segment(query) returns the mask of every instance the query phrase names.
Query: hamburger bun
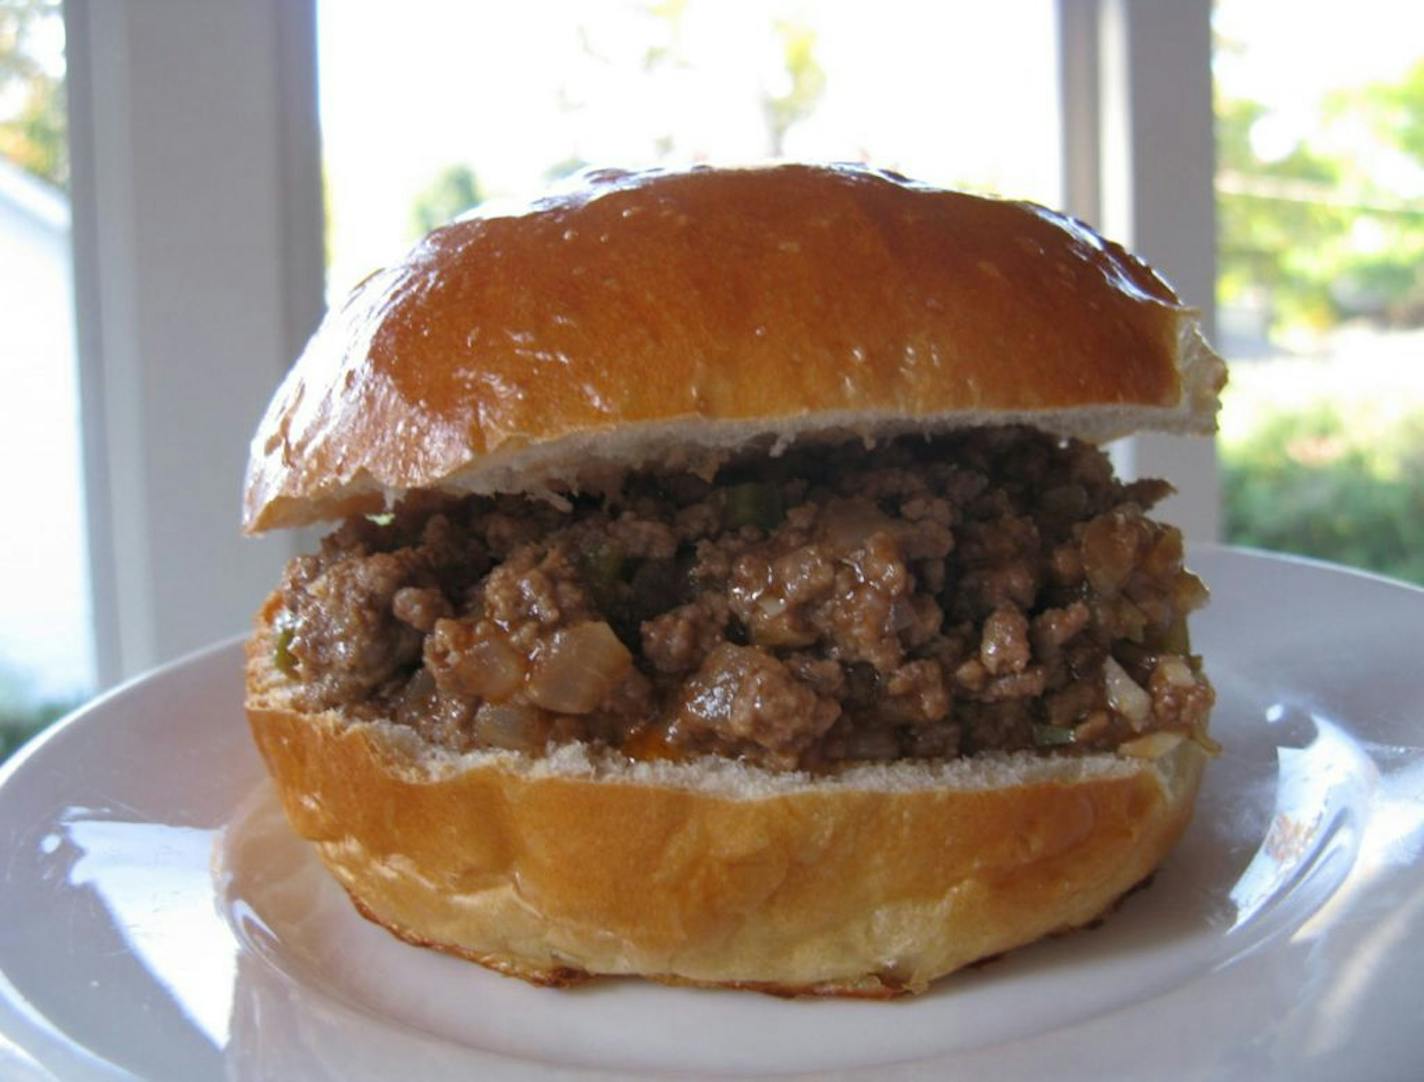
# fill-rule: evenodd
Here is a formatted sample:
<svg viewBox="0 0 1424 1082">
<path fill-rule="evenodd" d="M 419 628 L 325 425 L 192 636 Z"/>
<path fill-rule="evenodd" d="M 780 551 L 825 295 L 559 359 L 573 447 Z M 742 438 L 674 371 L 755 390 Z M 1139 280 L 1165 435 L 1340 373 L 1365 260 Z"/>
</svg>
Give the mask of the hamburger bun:
<svg viewBox="0 0 1424 1082">
<path fill-rule="evenodd" d="M 796 442 L 883 438 L 1010 422 L 1095 442 L 1139 430 L 1211 432 L 1225 368 L 1199 335 L 1197 314 L 1145 265 L 1075 221 L 1038 207 L 941 191 L 859 167 L 781 166 L 761 169 L 590 174 L 580 186 L 517 211 L 485 213 L 435 231 L 398 266 L 374 274 L 328 316 L 275 397 L 252 445 L 243 520 L 250 532 L 386 511 L 410 496 L 513 492 L 558 502 L 652 463 L 711 475 L 727 457 L 777 453 Z M 395 720 L 299 707 L 275 662 L 277 594 L 261 610 L 248 652 L 246 714 L 288 816 L 365 915 L 402 937 L 538 983 L 560 985 L 603 973 L 794 994 L 888 997 L 915 991 L 962 965 L 1095 920 L 1157 867 L 1187 825 L 1207 754 L 1198 740 L 1160 731 L 1101 754 L 1014 753 L 853 766 L 829 775 L 767 768 L 716 755 L 643 762 L 592 744 L 552 745 L 545 754 L 438 748 Z"/>
<path fill-rule="evenodd" d="M 696 169 L 681 173 L 593 172 L 580 187 L 522 208 L 465 219 L 434 231 L 399 264 L 372 274 L 326 318 L 276 394 L 253 441 L 245 490 L 244 525 L 252 533 L 385 510 L 408 491 L 554 493 L 596 484 L 605 471 L 675 461 L 697 468 L 737 450 L 817 437 L 886 436 L 1019 421 L 1096 443 L 1139 431 L 1211 433 L 1226 369 L 1201 337 L 1198 318 L 1147 265 L 1072 219 L 1037 206 L 935 189 L 860 167 L 787 165 L 762 169 Z"/>
<path fill-rule="evenodd" d="M 672 983 L 750 988 L 777 994 L 885 998 L 924 991 L 936 977 L 1043 937 L 1090 924 L 1153 872 L 1187 826 L 1206 755 L 1191 739 L 1170 739 L 1132 756 L 991 756 L 858 767 L 829 778 L 766 770 L 711 755 L 688 762 L 642 762 L 572 744 L 541 758 L 494 750 L 455 755 L 432 748 L 402 726 L 292 709 L 273 666 L 270 623 L 263 623 L 249 645 L 247 715 L 293 828 L 308 840 L 363 914 L 400 937 L 542 985 L 569 985 L 593 975 L 640 975 Z"/>
</svg>

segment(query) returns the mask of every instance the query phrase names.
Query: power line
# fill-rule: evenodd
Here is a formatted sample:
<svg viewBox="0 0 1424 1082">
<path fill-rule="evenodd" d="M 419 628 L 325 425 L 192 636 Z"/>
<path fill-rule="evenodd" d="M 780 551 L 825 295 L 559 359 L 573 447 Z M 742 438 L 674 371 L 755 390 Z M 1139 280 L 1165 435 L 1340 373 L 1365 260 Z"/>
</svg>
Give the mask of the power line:
<svg viewBox="0 0 1424 1082">
<path fill-rule="evenodd" d="M 1217 193 L 1269 200 L 1323 206 L 1389 216 L 1424 217 L 1424 200 L 1375 200 L 1363 201 L 1328 184 L 1311 180 L 1254 175 L 1228 170 L 1218 172 L 1214 181 Z"/>
</svg>

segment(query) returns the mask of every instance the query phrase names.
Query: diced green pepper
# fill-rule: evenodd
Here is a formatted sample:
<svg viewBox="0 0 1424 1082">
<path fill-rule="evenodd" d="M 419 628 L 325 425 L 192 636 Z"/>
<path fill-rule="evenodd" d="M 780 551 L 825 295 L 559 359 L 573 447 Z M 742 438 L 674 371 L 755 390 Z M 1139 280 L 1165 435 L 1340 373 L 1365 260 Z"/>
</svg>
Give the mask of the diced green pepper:
<svg viewBox="0 0 1424 1082">
<path fill-rule="evenodd" d="M 1041 748 L 1066 746 L 1072 744 L 1076 741 L 1076 735 L 1073 729 L 1050 724 L 1035 723 L 1032 727 L 1033 733 L 1033 739 L 1036 746 Z"/>
<path fill-rule="evenodd" d="M 581 552 L 579 562 L 585 583 L 600 608 L 605 608 L 617 598 L 627 567 L 626 557 L 621 547 L 611 542 L 603 541 L 591 545 Z"/>
<path fill-rule="evenodd" d="M 1189 655 L 1191 651 L 1190 635 L 1185 617 L 1179 617 L 1165 631 L 1158 646 L 1159 652 L 1185 655 Z"/>
<path fill-rule="evenodd" d="M 723 518 L 724 528 L 732 529 L 750 525 L 766 530 L 771 530 L 781 522 L 784 516 L 784 508 L 780 488 L 774 484 L 761 482 L 748 482 L 729 487 L 726 491 Z"/>
<path fill-rule="evenodd" d="M 297 660 L 291 649 L 294 638 L 294 629 L 290 627 L 285 627 L 278 630 L 275 641 L 273 661 L 276 667 L 281 673 L 290 678 L 295 678 L 297 674 Z"/>
</svg>

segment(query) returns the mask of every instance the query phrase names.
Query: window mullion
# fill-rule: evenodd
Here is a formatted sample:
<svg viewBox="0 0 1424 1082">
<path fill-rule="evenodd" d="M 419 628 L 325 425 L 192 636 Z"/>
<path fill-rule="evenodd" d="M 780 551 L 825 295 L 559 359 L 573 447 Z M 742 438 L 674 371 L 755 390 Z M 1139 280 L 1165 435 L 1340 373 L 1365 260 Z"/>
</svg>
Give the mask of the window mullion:
<svg viewBox="0 0 1424 1082">
<path fill-rule="evenodd" d="M 226 5 L 115 4 L 71 0 L 66 4 L 72 132 L 75 265 L 88 513 L 100 680 L 104 685 L 243 627 L 291 548 L 287 539 L 255 543 L 238 535 L 239 494 L 248 438 L 275 383 L 301 344 L 321 306 L 321 210 L 315 98 L 314 1 L 298 0 Z"/>
<path fill-rule="evenodd" d="M 1059 0 L 1061 86 L 1063 95 L 1065 206 L 1143 256 L 1168 277 L 1183 299 L 1200 309 L 1208 338 L 1214 329 L 1215 261 L 1214 148 L 1211 82 L 1211 0 Z M 1219 484 L 1214 443 L 1203 440 L 1151 435 L 1120 442 L 1114 457 L 1128 476 L 1168 476 L 1180 490 L 1163 508 L 1163 517 L 1179 523 L 1194 539 L 1216 539 L 1220 529 Z"/>
</svg>

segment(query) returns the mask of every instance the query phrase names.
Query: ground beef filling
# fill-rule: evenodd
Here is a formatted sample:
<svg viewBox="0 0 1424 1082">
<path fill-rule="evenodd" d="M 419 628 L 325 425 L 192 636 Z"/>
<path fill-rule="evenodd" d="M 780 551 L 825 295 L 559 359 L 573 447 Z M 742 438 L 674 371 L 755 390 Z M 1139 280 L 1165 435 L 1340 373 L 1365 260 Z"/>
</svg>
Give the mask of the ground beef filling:
<svg viewBox="0 0 1424 1082">
<path fill-rule="evenodd" d="M 1145 515 L 1170 488 L 1158 481 L 1118 482 L 1100 450 L 1020 428 L 988 428 L 933 439 L 903 439 L 869 451 L 859 443 L 731 464 L 711 483 L 689 475 L 630 474 L 617 498 L 577 499 L 568 511 L 514 497 L 414 503 L 381 520 L 353 519 L 286 568 L 274 655 L 302 709 L 344 708 L 362 716 L 390 717 L 455 750 L 495 747 L 540 751 L 551 742 L 598 741 L 641 759 L 717 753 L 777 769 L 829 770 L 853 762 L 952 757 L 988 750 L 1131 748 L 1162 731 L 1202 740 L 1213 693 L 1187 640 L 1185 617 L 1207 597 L 1201 582 L 1184 568 L 1181 533 Z"/>
</svg>

